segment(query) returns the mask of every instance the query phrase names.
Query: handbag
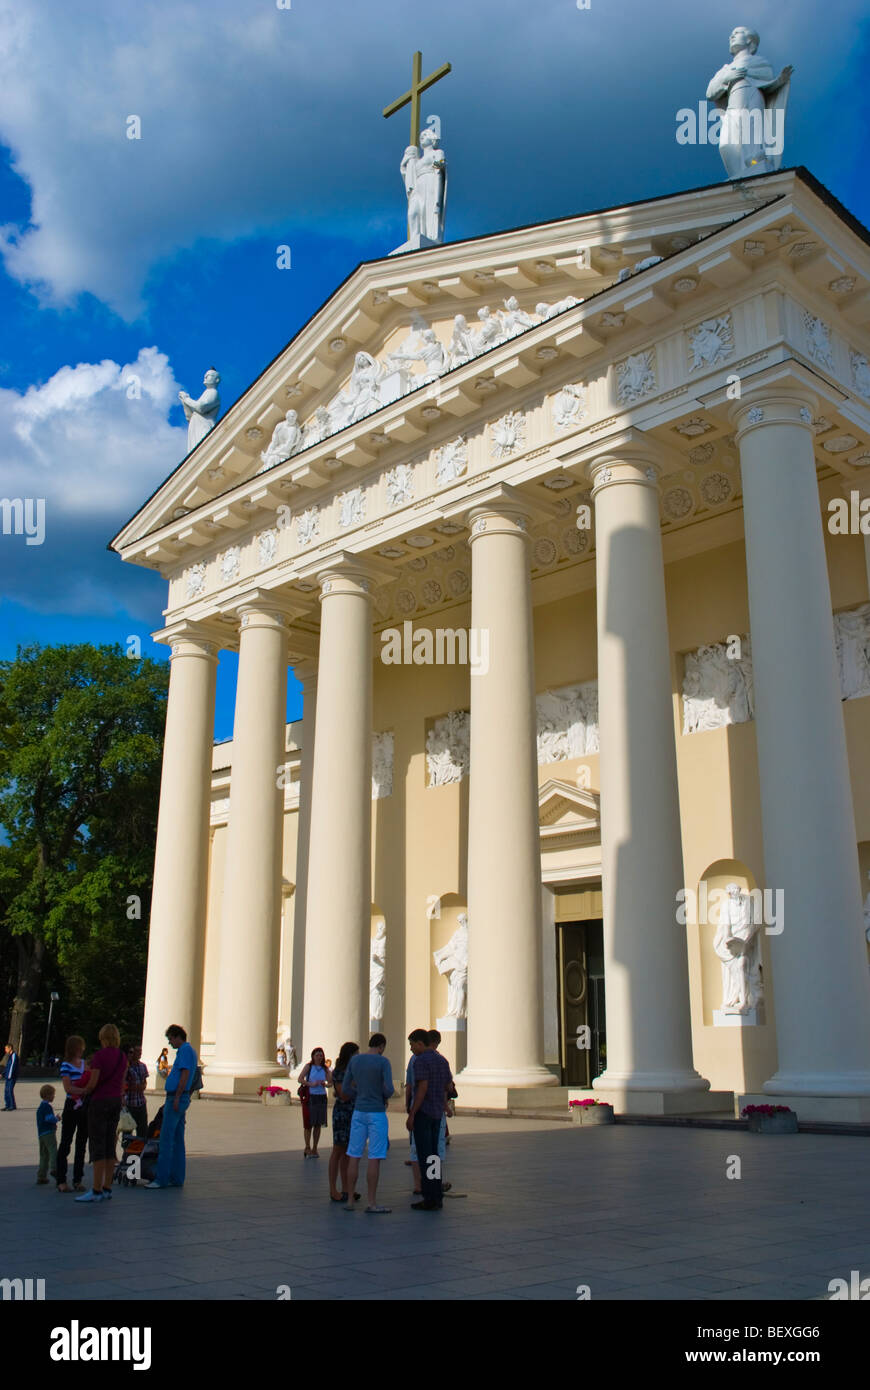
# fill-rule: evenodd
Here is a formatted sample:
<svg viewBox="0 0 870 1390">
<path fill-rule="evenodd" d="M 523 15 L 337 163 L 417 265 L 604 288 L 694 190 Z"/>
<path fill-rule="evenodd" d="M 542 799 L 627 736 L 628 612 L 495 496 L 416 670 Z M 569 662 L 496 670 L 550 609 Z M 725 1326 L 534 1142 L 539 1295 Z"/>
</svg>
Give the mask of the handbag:
<svg viewBox="0 0 870 1390">
<path fill-rule="evenodd" d="M 302 1101 L 307 1101 L 309 1097 L 309 1086 L 307 1083 L 303 1083 L 298 1087 L 297 1094 Z"/>
</svg>

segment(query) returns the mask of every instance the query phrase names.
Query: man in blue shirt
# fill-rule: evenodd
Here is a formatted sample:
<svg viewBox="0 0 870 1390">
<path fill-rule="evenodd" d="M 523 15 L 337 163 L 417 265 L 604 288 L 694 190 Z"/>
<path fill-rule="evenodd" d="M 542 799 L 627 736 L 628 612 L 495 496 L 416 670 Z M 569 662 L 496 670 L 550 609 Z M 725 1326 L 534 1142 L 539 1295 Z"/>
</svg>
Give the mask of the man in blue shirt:
<svg viewBox="0 0 870 1390">
<path fill-rule="evenodd" d="M 185 1181 L 186 1161 L 184 1136 L 187 1111 L 190 1103 L 192 1086 L 198 1063 L 195 1051 L 187 1041 L 186 1031 L 181 1026 L 171 1025 L 165 1035 L 171 1047 L 177 1049 L 174 1063 L 165 1083 L 165 1098 L 160 1136 L 158 1159 L 154 1180 L 146 1185 L 151 1189 L 164 1189 L 171 1186 L 182 1187 Z"/>
<path fill-rule="evenodd" d="M 14 1094 L 14 1089 L 17 1079 L 19 1064 L 19 1057 L 12 1043 L 7 1043 L 5 1047 L 6 1060 L 5 1065 L 4 1111 L 13 1111 L 17 1109 Z"/>
<path fill-rule="evenodd" d="M 368 1195 L 367 1213 L 388 1215 L 391 1209 L 378 1205 L 376 1199 L 380 1162 L 388 1154 L 388 1122 L 386 1106 L 394 1091 L 390 1062 L 382 1056 L 386 1045 L 384 1034 L 376 1033 L 371 1036 L 367 1054 L 358 1053 L 351 1058 L 341 1086 L 345 1098 L 355 1097 L 347 1154 L 348 1160 L 347 1191 L 355 1192 L 360 1160 L 363 1156 L 368 1141 L 367 1185 Z M 349 1201 L 343 1210 L 354 1211 L 354 1204 Z"/>
</svg>

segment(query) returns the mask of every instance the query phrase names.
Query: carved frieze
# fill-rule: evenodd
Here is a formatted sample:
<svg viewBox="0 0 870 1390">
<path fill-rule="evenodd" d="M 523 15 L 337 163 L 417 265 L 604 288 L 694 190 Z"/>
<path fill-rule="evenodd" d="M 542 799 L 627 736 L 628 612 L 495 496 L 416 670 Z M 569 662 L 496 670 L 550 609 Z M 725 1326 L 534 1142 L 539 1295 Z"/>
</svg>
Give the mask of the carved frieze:
<svg viewBox="0 0 870 1390">
<path fill-rule="evenodd" d="M 374 733 L 372 741 L 372 799 L 380 799 L 391 796 L 393 791 L 394 735 L 392 731 Z"/>
<path fill-rule="evenodd" d="M 754 694 L 750 638 L 744 636 L 726 643 L 716 643 L 704 646 L 686 655 L 682 689 L 683 705 L 683 734 L 690 734 L 754 719 Z"/>
<path fill-rule="evenodd" d="M 458 782 L 468 775 L 470 756 L 470 716 L 468 711 L 453 711 L 436 720 L 427 735 L 426 744 L 427 786 L 431 788 Z"/>
<path fill-rule="evenodd" d="M 616 365 L 617 379 L 617 395 L 620 403 L 631 404 L 656 390 L 655 358 L 654 349 L 649 350 L 630 355 Z"/>
<path fill-rule="evenodd" d="M 539 764 L 555 763 L 599 751 L 598 700 L 598 684 L 595 680 L 584 683 L 546 691 L 536 697 L 537 726 L 537 760 Z"/>
</svg>

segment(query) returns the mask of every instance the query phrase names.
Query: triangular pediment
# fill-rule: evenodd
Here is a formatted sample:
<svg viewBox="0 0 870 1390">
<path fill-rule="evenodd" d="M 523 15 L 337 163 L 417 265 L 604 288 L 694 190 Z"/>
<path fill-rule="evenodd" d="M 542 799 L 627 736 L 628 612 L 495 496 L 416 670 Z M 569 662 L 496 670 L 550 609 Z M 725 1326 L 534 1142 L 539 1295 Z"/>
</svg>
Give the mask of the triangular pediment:
<svg viewBox="0 0 870 1390">
<path fill-rule="evenodd" d="M 600 795 L 590 790 L 578 787 L 558 779 L 549 779 L 539 789 L 538 797 L 540 834 L 543 840 L 574 838 L 579 835 L 600 838 Z"/>
<path fill-rule="evenodd" d="M 624 324 L 626 313 L 603 308 L 595 324 L 570 312 L 573 301 L 591 301 L 626 277 L 639 292 L 647 263 L 667 261 L 751 211 L 753 203 L 728 184 L 391 257 L 359 266 L 171 475 L 112 543 L 119 550 L 166 528 L 200 527 L 194 544 L 206 538 L 212 513 L 243 484 L 255 494 L 271 486 L 275 499 L 304 496 L 375 461 L 391 444 L 416 444 L 445 413 L 459 420 L 491 392 L 525 385 L 557 358 L 588 356 Z M 279 467 L 264 467 L 263 458 L 288 410 L 297 412 L 286 433 L 293 452 Z M 790 176 L 778 175 L 756 180 L 755 205 L 761 207 L 782 195 L 777 184 Z M 456 338 L 457 314 L 468 324 L 468 358 Z M 371 383 L 360 355 L 376 366 L 378 382 Z M 149 563 L 171 559 L 171 547 Z M 219 516 L 217 530 L 228 523 Z"/>
<path fill-rule="evenodd" d="M 718 512 L 730 540 L 729 513 L 739 521 L 739 479 L 724 388 L 727 372 L 775 372 L 788 352 L 817 382 L 830 328 L 793 296 L 806 287 L 856 324 L 870 317 L 870 268 L 856 229 L 805 171 L 788 172 L 722 185 L 386 258 L 357 268 L 114 539 L 111 546 L 129 561 L 158 569 L 170 582 L 168 622 L 212 620 L 253 584 L 286 588 L 315 610 L 316 572 L 334 552 L 365 553 L 395 574 L 394 593 L 376 599 L 377 622 L 466 602 L 470 581 L 465 544 L 467 498 L 502 482 L 522 488 L 532 521 L 532 576 L 585 565 L 592 583 L 594 534 L 573 520 L 589 503 L 586 462 L 626 430 L 639 431 L 656 449 L 663 528 L 680 529 L 684 553 L 705 542 L 694 522 Z M 844 325 L 833 357 L 837 369 L 818 421 L 820 461 L 849 477 L 870 462 L 870 448 L 853 412 L 839 410 L 843 380 L 857 361 Z M 783 297 L 783 331 L 761 304 L 772 287 Z"/>
</svg>

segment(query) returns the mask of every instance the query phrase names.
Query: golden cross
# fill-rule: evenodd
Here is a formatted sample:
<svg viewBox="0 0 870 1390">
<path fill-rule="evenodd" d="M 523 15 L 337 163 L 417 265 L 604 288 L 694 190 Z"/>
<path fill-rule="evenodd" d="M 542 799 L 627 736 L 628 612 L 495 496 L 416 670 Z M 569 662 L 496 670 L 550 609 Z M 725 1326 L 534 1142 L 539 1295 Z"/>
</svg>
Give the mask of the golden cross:
<svg viewBox="0 0 870 1390">
<path fill-rule="evenodd" d="M 412 84 L 410 90 L 383 109 L 383 115 L 386 119 L 410 102 L 411 110 L 410 146 L 418 146 L 420 134 L 420 100 L 422 93 L 451 71 L 451 63 L 445 63 L 426 78 L 422 80 L 422 53 L 418 51 L 413 54 L 412 73 Z"/>
</svg>

